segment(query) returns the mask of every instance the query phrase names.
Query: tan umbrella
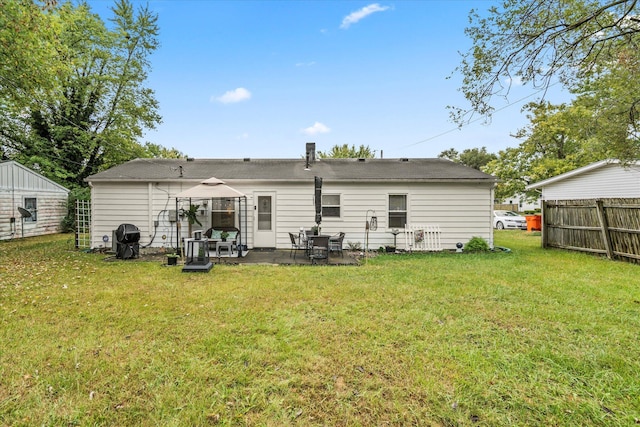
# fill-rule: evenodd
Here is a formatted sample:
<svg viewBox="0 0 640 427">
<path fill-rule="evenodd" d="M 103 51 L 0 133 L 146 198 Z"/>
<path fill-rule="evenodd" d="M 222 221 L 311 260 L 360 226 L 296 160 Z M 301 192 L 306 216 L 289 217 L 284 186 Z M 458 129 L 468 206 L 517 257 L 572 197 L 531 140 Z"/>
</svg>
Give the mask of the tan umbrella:
<svg viewBox="0 0 640 427">
<path fill-rule="evenodd" d="M 246 203 L 246 195 L 243 193 L 227 185 L 222 180 L 212 177 L 197 185 L 181 192 L 175 195 L 176 201 L 176 209 L 177 211 L 178 199 L 227 199 L 234 198 L 238 199 L 240 211 L 240 215 L 242 215 L 242 201 L 244 201 L 244 215 L 245 227 L 239 227 L 241 230 L 246 227 L 247 208 Z M 239 233 L 239 246 L 242 247 L 242 233 Z M 238 256 L 242 257 L 242 248 L 238 252 Z M 242 219 L 238 221 L 242 224 Z"/>
<path fill-rule="evenodd" d="M 245 194 L 225 184 L 222 180 L 212 177 L 195 186 L 176 194 L 175 198 L 207 199 L 212 198 L 232 198 L 245 197 Z"/>
</svg>

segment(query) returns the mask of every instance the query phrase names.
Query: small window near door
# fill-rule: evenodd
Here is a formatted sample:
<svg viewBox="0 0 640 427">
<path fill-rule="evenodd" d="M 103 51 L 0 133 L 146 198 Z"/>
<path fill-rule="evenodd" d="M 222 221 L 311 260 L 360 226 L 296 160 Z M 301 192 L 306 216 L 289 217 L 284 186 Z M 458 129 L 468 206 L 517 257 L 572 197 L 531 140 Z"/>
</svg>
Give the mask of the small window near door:
<svg viewBox="0 0 640 427">
<path fill-rule="evenodd" d="M 389 195 L 389 207 L 388 228 L 404 228 L 407 222 L 407 195 Z"/>
<path fill-rule="evenodd" d="M 340 218 L 341 213 L 340 200 L 340 195 L 328 194 L 322 194 L 322 216 L 328 218 Z"/>
<path fill-rule="evenodd" d="M 36 222 L 37 220 L 37 199 L 35 198 L 25 198 L 24 201 L 24 206 L 27 211 L 32 215 L 29 217 L 24 218 L 24 222 Z"/>
</svg>

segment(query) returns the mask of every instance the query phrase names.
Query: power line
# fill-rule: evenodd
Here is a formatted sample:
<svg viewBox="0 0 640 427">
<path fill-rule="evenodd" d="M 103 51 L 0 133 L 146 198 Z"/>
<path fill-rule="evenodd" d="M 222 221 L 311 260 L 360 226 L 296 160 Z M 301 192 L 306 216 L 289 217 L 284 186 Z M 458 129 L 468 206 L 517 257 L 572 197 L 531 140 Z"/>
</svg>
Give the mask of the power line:
<svg viewBox="0 0 640 427">
<path fill-rule="evenodd" d="M 459 126 L 450 129 L 438 134 L 414 143 L 406 145 L 399 148 L 407 148 L 415 146 L 438 138 L 477 122 L 482 120 L 486 120 L 486 116 L 481 116 L 467 122 Z M 561 82 L 556 82 L 546 87 L 542 88 L 535 92 L 523 97 L 504 106 L 495 110 L 493 114 L 497 113 L 506 109 L 525 100 L 537 95 L 542 92 L 546 91 L 550 88 L 560 83 Z"/>
</svg>

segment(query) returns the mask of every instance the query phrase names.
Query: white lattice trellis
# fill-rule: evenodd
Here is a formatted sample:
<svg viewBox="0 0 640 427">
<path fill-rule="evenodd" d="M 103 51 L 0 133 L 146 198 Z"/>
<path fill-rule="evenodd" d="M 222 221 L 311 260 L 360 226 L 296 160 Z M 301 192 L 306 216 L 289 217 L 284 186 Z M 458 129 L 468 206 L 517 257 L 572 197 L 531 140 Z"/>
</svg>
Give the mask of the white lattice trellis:
<svg viewBox="0 0 640 427">
<path fill-rule="evenodd" d="M 441 231 L 439 225 L 410 225 L 406 224 L 404 232 L 405 238 L 405 250 L 414 251 L 442 251 L 443 249 L 441 243 Z"/>
<path fill-rule="evenodd" d="M 76 222 L 75 243 L 75 247 L 79 249 L 90 249 L 92 245 L 91 238 L 91 205 L 90 201 L 84 200 L 76 200 Z"/>
</svg>

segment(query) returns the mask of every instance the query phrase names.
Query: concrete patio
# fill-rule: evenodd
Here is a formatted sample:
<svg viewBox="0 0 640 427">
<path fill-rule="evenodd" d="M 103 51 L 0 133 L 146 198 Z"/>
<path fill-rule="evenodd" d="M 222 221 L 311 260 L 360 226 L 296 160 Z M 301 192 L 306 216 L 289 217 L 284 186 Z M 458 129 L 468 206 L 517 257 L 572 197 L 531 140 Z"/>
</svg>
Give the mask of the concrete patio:
<svg viewBox="0 0 640 427">
<path fill-rule="evenodd" d="M 217 257 L 213 253 L 210 259 L 215 264 L 258 264 L 281 265 L 312 265 L 312 260 L 305 256 L 302 251 L 298 251 L 295 255 L 295 260 L 290 250 L 278 249 L 251 249 L 245 256 L 241 258 L 225 256 Z M 344 251 L 343 256 L 339 254 L 333 253 L 329 255 L 328 262 L 324 260 L 317 261 L 317 265 L 332 265 L 336 266 L 359 265 L 359 252 Z"/>
</svg>

